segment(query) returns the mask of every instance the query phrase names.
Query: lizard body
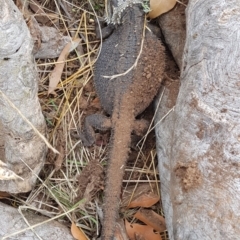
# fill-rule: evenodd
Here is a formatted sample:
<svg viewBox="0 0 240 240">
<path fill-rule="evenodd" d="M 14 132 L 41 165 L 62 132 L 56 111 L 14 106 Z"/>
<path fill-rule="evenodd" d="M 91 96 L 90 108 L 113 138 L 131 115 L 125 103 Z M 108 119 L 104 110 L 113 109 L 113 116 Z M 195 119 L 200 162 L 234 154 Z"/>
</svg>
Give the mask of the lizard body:
<svg viewBox="0 0 240 240">
<path fill-rule="evenodd" d="M 114 235 L 115 223 L 117 219 L 120 202 L 121 187 L 125 166 L 128 156 L 131 139 L 131 132 L 144 125 L 138 120 L 134 118 L 141 113 L 150 104 L 157 93 L 160 86 L 165 65 L 165 57 L 164 48 L 159 40 L 148 31 L 144 39 L 143 38 L 145 13 L 142 10 L 141 4 L 134 4 L 125 8 L 121 15 L 122 19 L 121 24 L 116 26 L 111 36 L 104 41 L 100 55 L 95 65 L 94 74 L 94 84 L 102 106 L 111 117 L 108 118 L 98 114 L 91 115 L 86 118 L 82 135 L 82 140 L 85 145 L 91 145 L 94 141 L 94 127 L 102 130 L 112 128 L 110 143 L 109 158 L 105 188 L 105 195 L 103 211 L 104 215 L 102 234 L 101 240 L 112 240 Z M 142 38 L 144 43 L 142 45 Z"/>
</svg>

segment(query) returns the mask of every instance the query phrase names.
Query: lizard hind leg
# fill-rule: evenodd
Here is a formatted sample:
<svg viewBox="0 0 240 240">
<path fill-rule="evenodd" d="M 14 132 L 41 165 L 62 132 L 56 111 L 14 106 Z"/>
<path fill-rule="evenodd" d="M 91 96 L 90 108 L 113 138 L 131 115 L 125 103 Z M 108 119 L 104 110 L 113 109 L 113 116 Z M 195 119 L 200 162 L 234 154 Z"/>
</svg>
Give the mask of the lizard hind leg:
<svg viewBox="0 0 240 240">
<path fill-rule="evenodd" d="M 147 131 L 149 127 L 149 123 L 150 125 L 149 121 L 148 121 L 144 119 L 139 119 L 135 120 L 135 121 L 133 125 L 133 130 L 134 134 L 136 134 L 138 136 L 144 136 L 144 135 Z"/>
<path fill-rule="evenodd" d="M 99 114 L 94 114 L 87 116 L 85 119 L 83 129 L 80 133 L 80 139 L 81 139 L 84 146 L 90 146 L 94 144 L 95 140 L 95 133 L 94 129 L 97 129 L 101 131 L 105 131 L 111 129 L 112 123 L 111 124 L 111 119 L 103 115 Z"/>
</svg>

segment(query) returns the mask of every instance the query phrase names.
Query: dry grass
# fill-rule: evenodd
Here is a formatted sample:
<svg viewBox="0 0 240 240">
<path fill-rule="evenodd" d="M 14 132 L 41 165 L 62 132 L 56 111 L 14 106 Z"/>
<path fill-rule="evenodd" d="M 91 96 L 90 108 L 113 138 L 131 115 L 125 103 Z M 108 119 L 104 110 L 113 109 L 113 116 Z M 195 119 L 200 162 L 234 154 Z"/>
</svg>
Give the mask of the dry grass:
<svg viewBox="0 0 240 240">
<path fill-rule="evenodd" d="M 50 59 L 41 60 L 37 60 L 37 64 L 40 78 L 39 85 L 39 98 L 46 121 L 49 142 L 62 154 L 58 155 L 49 150 L 45 166 L 40 175 L 39 180 L 34 190 L 28 195 L 21 195 L 13 200 L 17 205 L 22 205 L 28 208 L 33 209 L 42 214 L 51 218 L 57 218 L 62 221 L 69 227 L 72 221 L 83 230 L 90 239 L 96 238 L 99 232 L 99 219 L 102 202 L 102 191 L 101 187 L 97 186 L 94 192 L 84 196 L 87 198 L 78 200 L 78 187 L 79 189 L 78 177 L 91 160 L 98 160 L 102 166 L 106 165 L 107 148 L 99 146 L 88 148 L 83 147 L 80 140 L 71 133 L 77 133 L 85 115 L 95 111 L 99 111 L 96 101 L 96 95 L 92 87 L 93 68 L 98 54 L 99 42 L 95 40 L 94 25 L 93 26 L 94 12 L 90 5 L 84 0 L 80 1 L 74 0 L 68 3 L 72 6 L 72 11 L 68 12 L 55 1 L 41 1 L 43 8 L 59 14 L 59 25 L 53 24 L 56 27 L 63 33 L 73 37 L 79 35 L 82 39 L 82 43 L 76 51 L 70 54 L 66 63 L 62 77 L 62 81 L 59 83 L 54 95 L 47 96 L 49 75 L 54 67 L 54 60 Z M 155 182 L 159 186 L 158 173 L 156 166 L 156 152 L 153 147 L 147 151 L 143 151 L 146 140 L 146 135 L 138 146 L 138 153 L 134 162 L 127 166 L 126 171 L 127 179 L 123 180 L 125 188 L 129 184 L 141 184 L 141 182 Z M 99 15 L 104 13 L 103 2 L 96 0 L 91 3 Z M 126 218 L 130 218 L 135 210 L 129 210 L 123 213 Z M 166 233 L 164 233 L 163 239 L 167 239 Z M 155 210 L 159 213 L 159 205 Z"/>
</svg>

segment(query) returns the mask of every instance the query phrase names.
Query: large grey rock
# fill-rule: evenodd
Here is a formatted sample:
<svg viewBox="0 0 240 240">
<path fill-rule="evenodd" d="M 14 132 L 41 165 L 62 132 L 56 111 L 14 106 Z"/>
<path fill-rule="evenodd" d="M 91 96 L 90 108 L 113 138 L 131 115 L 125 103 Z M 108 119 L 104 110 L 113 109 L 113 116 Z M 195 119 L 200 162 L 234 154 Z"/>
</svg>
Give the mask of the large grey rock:
<svg viewBox="0 0 240 240">
<path fill-rule="evenodd" d="M 38 174 L 44 165 L 47 147 L 40 135 L 45 137 L 46 125 L 39 101 L 38 96 L 38 79 L 35 62 L 32 55 L 33 43 L 28 28 L 20 11 L 11 0 L 1 0 L 0 9 L 0 37 L 1 41 L 0 48 L 0 121 L 5 132 L 1 133 L 2 141 L 4 138 L 4 158 L 0 160 L 6 164 L 6 171 L 10 171 L 19 176 L 19 178 L 9 178 L 7 174 L 1 174 L 0 181 L 0 191 L 8 192 L 12 193 L 27 192 L 31 190 L 35 184 Z"/>
<path fill-rule="evenodd" d="M 39 239 L 46 240 L 58 240 L 62 239 L 67 240 L 74 240 L 68 228 L 60 223 L 54 220 L 46 223 L 44 223 L 39 226 L 29 229 L 29 225 L 27 225 L 23 217 L 18 211 L 17 209 L 9 206 L 0 202 L 0 239 L 2 240 L 6 239 L 17 240 L 35 240 Z M 30 225 L 31 226 L 45 221 L 49 219 L 49 218 L 35 214 L 30 211 L 23 211 L 25 217 Z M 18 232 L 20 232 L 19 234 L 13 234 Z"/>
</svg>

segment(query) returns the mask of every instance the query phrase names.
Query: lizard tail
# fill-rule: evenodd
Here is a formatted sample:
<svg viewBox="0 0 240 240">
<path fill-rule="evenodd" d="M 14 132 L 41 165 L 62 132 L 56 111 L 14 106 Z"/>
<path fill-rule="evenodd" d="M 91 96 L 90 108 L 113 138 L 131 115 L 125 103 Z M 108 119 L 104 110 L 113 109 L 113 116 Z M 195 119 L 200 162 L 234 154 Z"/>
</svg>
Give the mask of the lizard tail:
<svg viewBox="0 0 240 240">
<path fill-rule="evenodd" d="M 114 236 L 116 224 L 120 203 L 121 188 L 126 162 L 128 158 L 129 151 L 129 147 L 131 142 L 131 136 L 132 128 L 134 121 L 135 117 L 133 116 L 132 111 L 124 110 L 115 115 L 113 112 L 112 119 L 113 124 L 111 140 L 110 152 L 107 171 L 107 177 L 105 187 L 105 195 L 103 211 L 104 217 L 102 233 L 101 240 L 112 240 Z"/>
</svg>

